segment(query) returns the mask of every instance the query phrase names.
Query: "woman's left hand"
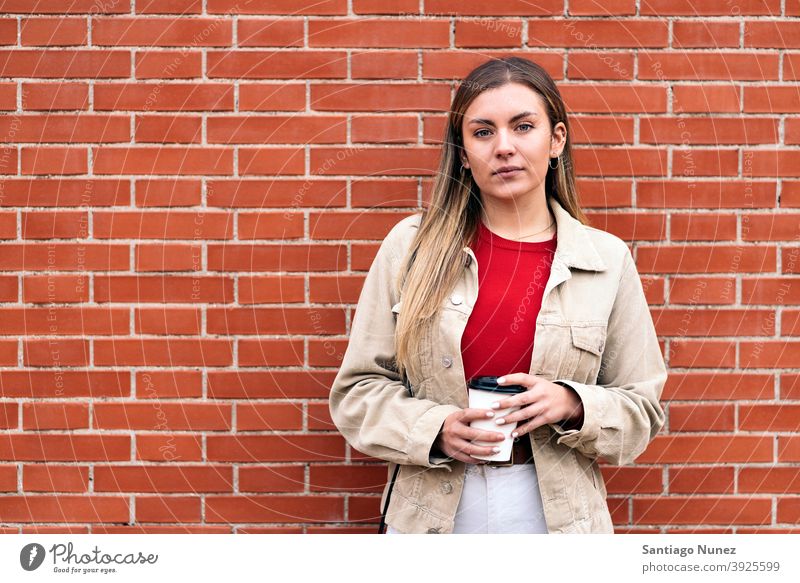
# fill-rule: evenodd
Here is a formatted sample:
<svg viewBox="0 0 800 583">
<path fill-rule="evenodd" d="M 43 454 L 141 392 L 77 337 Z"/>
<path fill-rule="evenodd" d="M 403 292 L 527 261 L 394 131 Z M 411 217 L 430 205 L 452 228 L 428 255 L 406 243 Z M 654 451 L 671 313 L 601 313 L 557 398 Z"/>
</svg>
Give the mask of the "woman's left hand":
<svg viewBox="0 0 800 583">
<path fill-rule="evenodd" d="M 500 425 L 507 423 L 519 422 L 511 436 L 516 437 L 526 434 L 543 425 L 567 421 L 580 427 L 583 419 L 583 406 L 580 396 L 572 389 L 533 375 L 522 373 L 514 373 L 498 378 L 498 385 L 521 385 L 528 388 L 525 392 L 501 399 L 495 409 L 504 409 L 517 406 L 521 409 L 495 420 Z"/>
</svg>

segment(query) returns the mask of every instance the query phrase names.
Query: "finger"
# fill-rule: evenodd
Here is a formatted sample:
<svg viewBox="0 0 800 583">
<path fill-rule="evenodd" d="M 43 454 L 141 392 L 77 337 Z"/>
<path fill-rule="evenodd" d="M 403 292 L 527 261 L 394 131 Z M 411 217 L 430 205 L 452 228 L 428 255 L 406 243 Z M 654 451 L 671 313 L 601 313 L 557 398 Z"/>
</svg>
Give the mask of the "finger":
<svg viewBox="0 0 800 583">
<path fill-rule="evenodd" d="M 512 385 L 516 384 L 526 386 L 531 386 L 543 379 L 537 376 L 524 373 L 511 373 L 497 378 L 497 383 L 500 385 Z"/>
<path fill-rule="evenodd" d="M 543 407 L 538 403 L 534 403 L 534 404 L 524 407 L 504 416 L 498 416 L 494 422 L 498 425 L 506 425 L 510 423 L 519 423 L 531 419 L 537 415 L 541 414 Z"/>
<path fill-rule="evenodd" d="M 472 457 L 475 455 L 481 455 L 488 456 L 497 453 L 493 450 L 495 446 L 483 446 L 458 438 L 454 438 L 451 443 L 456 453 L 470 458 L 475 460 L 469 463 L 477 463 L 485 461 Z"/>
<path fill-rule="evenodd" d="M 539 427 L 552 422 L 550 416 L 547 412 L 544 412 L 532 418 L 526 423 L 521 426 L 518 426 L 512 433 L 513 438 L 533 431 Z M 513 434 L 517 433 L 517 435 Z"/>
<path fill-rule="evenodd" d="M 531 387 L 524 392 L 495 401 L 492 405 L 492 410 L 496 411 L 516 407 L 523 407 L 535 403 L 542 398 L 542 393 L 536 387 Z"/>
<path fill-rule="evenodd" d="M 495 431 L 478 429 L 468 426 L 463 426 L 457 429 L 454 433 L 459 437 L 466 440 L 472 441 L 476 440 L 490 442 L 499 442 L 505 440 L 505 434 L 499 431 Z"/>
<path fill-rule="evenodd" d="M 476 420 L 480 420 L 495 417 L 495 412 L 489 409 L 471 408 L 462 409 L 463 413 L 460 419 L 462 423 Z"/>
</svg>

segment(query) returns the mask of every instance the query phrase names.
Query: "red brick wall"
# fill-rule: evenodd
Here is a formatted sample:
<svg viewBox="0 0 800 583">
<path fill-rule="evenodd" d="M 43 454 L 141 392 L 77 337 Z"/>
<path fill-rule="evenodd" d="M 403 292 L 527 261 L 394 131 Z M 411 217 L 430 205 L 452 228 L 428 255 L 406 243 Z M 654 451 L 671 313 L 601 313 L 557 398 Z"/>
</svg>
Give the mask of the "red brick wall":
<svg viewBox="0 0 800 583">
<path fill-rule="evenodd" d="M 554 0 L 490 2 L 469 0 L 260 0 L 8 0 L 0 2 L 0 517 L 2 532 L 59 531 L 89 532 L 154 531 L 259 532 L 374 531 L 385 466 L 352 451 L 330 423 L 326 402 L 364 276 L 383 234 L 426 200 L 454 83 L 490 55 L 523 54 L 541 63 L 557 81 L 571 111 L 582 202 L 594 224 L 631 242 L 672 373 L 663 395 L 669 423 L 634 467 L 602 467 L 618 532 L 681 531 L 788 531 L 800 523 L 800 210 L 800 2 L 796 0 Z"/>
</svg>

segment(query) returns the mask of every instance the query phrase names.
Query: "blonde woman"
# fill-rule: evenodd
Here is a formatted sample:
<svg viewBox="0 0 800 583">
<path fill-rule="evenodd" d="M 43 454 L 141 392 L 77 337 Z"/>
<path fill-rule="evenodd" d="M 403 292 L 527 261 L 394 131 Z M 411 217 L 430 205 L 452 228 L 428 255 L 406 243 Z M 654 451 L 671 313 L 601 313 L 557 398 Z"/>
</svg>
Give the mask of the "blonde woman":
<svg viewBox="0 0 800 583">
<path fill-rule="evenodd" d="M 352 323 L 350 342 L 331 390 L 330 409 L 334 423 L 355 450 L 389 462 L 379 532 L 407 533 L 613 533 L 599 459 L 618 465 L 630 463 L 643 451 L 665 422 L 659 400 L 667 373 L 640 279 L 626 242 L 611 234 L 589 226 L 578 204 L 567 114 L 557 87 L 545 70 L 528 59 L 510 57 L 490 60 L 472 71 L 458 88 L 449 115 L 439 168 L 428 209 L 399 221 L 383 241 L 366 278 Z M 520 407 L 516 412 L 495 416 L 493 408 L 469 408 L 467 381 L 478 376 L 496 376 L 499 386 L 522 385 L 523 392 L 498 399 L 499 408 Z M 513 439 L 511 460 L 503 462 L 484 461 L 504 439 Z M 499 431 L 474 428 L 472 421 L 495 419 L 495 427 L 516 422 L 515 432 L 507 438 Z"/>
</svg>

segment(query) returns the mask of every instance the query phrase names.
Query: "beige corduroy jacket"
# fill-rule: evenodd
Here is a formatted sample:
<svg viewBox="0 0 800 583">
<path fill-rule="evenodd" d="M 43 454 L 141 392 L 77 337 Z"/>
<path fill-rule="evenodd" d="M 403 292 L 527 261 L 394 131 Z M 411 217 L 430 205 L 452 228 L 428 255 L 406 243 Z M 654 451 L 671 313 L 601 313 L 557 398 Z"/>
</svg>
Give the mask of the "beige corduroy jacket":
<svg viewBox="0 0 800 583">
<path fill-rule="evenodd" d="M 631 463 L 646 447 L 665 422 L 659 399 L 668 375 L 645 296 L 632 256 L 625 242 L 610 233 L 579 223 L 553 197 L 547 198 L 557 224 L 557 245 L 536 326 L 534 350 L 528 373 L 569 385 L 580 395 L 585 413 L 581 428 L 566 430 L 557 424 L 545 425 L 522 437 L 530 439 L 549 533 L 613 533 L 613 527 L 606 500 L 606 488 L 596 459 L 619 465 Z M 398 222 L 384 239 L 365 280 L 351 328 L 350 341 L 330 394 L 331 418 L 351 446 L 363 453 L 389 462 L 387 485 L 381 500 L 381 510 L 390 498 L 384 521 L 403 533 L 451 533 L 463 485 L 466 465 L 458 460 L 431 455 L 432 446 L 447 415 L 468 406 L 460 347 L 462 334 L 478 295 L 478 265 L 473 251 L 467 246 L 463 250 L 469 257 L 462 277 L 444 303 L 437 333 L 422 341 L 420 377 L 401 380 L 394 365 L 393 337 L 397 315 L 402 309 L 402 293 L 393 287 L 400 264 L 420 224 L 420 212 Z"/>
</svg>

